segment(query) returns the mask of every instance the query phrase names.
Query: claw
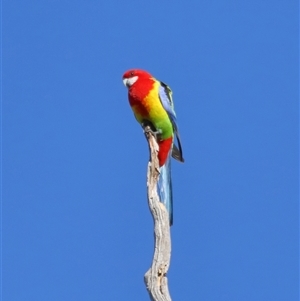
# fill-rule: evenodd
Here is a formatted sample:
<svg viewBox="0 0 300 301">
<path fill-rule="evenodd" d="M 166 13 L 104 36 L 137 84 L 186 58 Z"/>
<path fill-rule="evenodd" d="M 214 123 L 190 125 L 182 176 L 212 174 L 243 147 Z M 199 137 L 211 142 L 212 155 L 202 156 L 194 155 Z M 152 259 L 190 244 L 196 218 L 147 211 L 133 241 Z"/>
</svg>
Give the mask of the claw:
<svg viewBox="0 0 300 301">
<path fill-rule="evenodd" d="M 162 130 L 157 130 L 153 125 L 153 124 L 147 121 L 144 121 L 142 124 L 142 126 L 144 130 L 145 133 L 152 133 L 155 137 L 158 141 L 159 140 L 159 136 L 162 134 Z"/>
<path fill-rule="evenodd" d="M 152 133 L 157 139 L 157 136 L 161 134 L 163 132 L 161 130 L 153 131 L 151 128 L 147 127 L 145 129 L 144 127 L 144 132 L 147 133 Z"/>
</svg>

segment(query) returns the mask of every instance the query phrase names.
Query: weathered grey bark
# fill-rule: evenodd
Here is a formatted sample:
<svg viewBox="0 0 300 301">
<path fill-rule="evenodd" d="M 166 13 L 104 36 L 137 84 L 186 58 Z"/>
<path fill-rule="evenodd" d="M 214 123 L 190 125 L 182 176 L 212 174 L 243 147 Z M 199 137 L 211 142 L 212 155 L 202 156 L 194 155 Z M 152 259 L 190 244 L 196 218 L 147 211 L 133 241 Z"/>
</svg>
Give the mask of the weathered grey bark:
<svg viewBox="0 0 300 301">
<path fill-rule="evenodd" d="M 150 154 L 150 160 L 148 164 L 147 180 L 148 194 L 148 203 L 154 222 L 154 232 L 155 246 L 153 259 L 151 267 L 145 274 L 144 279 L 148 292 L 152 301 L 171 301 L 171 298 L 169 294 L 168 286 L 167 273 L 170 265 L 171 249 L 170 227 L 169 222 L 169 215 L 164 205 L 160 201 L 157 192 L 157 183 L 159 176 L 159 166 L 157 154 L 158 152 L 158 146 L 155 137 L 147 126 L 145 129 L 145 134 L 148 141 Z"/>
</svg>

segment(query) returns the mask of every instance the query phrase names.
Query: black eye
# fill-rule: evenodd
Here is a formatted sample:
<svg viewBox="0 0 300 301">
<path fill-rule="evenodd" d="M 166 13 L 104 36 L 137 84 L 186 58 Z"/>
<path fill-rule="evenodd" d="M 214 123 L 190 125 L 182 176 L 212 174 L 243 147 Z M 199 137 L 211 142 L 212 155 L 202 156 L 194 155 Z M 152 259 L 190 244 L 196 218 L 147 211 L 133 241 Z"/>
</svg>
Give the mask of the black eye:
<svg viewBox="0 0 300 301">
<path fill-rule="evenodd" d="M 131 71 L 130 74 L 132 77 L 134 75 L 134 71 Z"/>
</svg>

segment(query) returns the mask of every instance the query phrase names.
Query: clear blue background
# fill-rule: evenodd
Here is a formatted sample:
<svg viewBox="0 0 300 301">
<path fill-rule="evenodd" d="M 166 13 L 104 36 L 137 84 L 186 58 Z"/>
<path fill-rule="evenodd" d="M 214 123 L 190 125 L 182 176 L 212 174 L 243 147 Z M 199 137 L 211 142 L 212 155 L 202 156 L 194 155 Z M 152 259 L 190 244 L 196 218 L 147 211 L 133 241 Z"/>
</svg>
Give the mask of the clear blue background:
<svg viewBox="0 0 300 301">
<path fill-rule="evenodd" d="M 136 122 L 127 101 L 127 92 L 122 83 L 122 74 L 129 68 L 143 68 L 172 87 L 186 164 L 173 163 L 174 205 L 174 225 L 172 229 L 172 260 L 169 275 L 169 286 L 173 300 L 298 301 L 298 238 L 298 79 L 298 1 L 261 0 L 243 1 L 204 0 L 184 1 L 93 1 L 39 0 L 19 1 L 3 1 L 3 79 L 2 83 L 3 133 L 3 191 L 2 206 L 3 300 L 15 301 L 140 300 L 149 300 L 142 278 L 151 263 L 153 251 L 153 226 L 146 199 L 146 172 L 148 149 L 142 130 Z"/>
</svg>

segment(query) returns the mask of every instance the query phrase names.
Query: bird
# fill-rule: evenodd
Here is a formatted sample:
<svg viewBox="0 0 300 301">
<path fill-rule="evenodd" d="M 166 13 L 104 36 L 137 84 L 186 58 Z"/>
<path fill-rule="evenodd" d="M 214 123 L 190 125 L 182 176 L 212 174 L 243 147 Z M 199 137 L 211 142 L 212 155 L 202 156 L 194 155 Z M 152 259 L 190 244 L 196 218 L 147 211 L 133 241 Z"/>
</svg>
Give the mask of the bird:
<svg viewBox="0 0 300 301">
<path fill-rule="evenodd" d="M 168 212 L 170 227 L 173 223 L 173 199 L 171 173 L 171 157 L 180 162 L 184 162 L 182 148 L 172 96 L 172 90 L 168 85 L 152 76 L 149 72 L 139 69 L 130 69 L 123 74 L 123 83 L 128 89 L 128 97 L 129 103 L 133 111 L 135 117 L 139 124 L 145 129 L 146 126 L 149 126 L 154 134 L 159 148 L 158 151 L 159 171 L 160 173 L 157 185 L 157 190 L 160 200 L 165 206 Z M 177 144 L 175 144 L 175 137 Z"/>
</svg>

